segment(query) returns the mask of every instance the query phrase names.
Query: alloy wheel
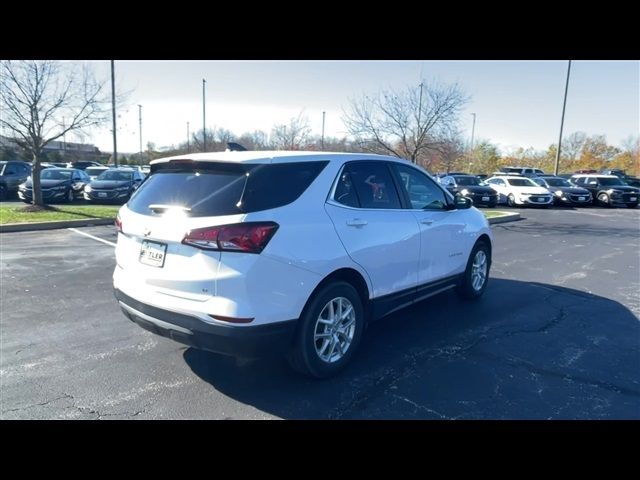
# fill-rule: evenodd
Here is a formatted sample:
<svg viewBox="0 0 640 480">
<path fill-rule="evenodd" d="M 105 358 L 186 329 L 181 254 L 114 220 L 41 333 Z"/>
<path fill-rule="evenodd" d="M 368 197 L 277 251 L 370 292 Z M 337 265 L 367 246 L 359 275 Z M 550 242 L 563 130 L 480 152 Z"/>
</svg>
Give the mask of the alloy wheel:
<svg viewBox="0 0 640 480">
<path fill-rule="evenodd" d="M 318 316 L 314 330 L 314 344 L 317 355 L 323 361 L 327 363 L 333 363 L 343 358 L 350 347 L 353 340 L 356 328 L 356 312 L 350 300 L 344 297 L 338 297 L 329 301 L 323 308 Z"/>
</svg>

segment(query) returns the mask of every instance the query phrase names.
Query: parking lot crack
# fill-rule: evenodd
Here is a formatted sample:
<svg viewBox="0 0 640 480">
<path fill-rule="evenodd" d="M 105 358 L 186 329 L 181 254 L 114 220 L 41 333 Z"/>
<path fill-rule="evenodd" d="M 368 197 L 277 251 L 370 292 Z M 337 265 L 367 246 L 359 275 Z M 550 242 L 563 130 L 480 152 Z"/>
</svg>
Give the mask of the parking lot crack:
<svg viewBox="0 0 640 480">
<path fill-rule="evenodd" d="M 65 394 L 47 401 L 39 403 L 11 409 L 3 410 L 2 414 L 19 411 L 25 410 L 33 408 L 40 406 L 45 406 L 57 401 L 65 399 L 73 399 L 73 396 Z"/>
<path fill-rule="evenodd" d="M 21 352 L 31 347 L 37 345 L 34 343 L 29 343 L 29 344 L 19 349 L 14 352 L 14 355 L 16 355 Z"/>
<path fill-rule="evenodd" d="M 451 418 L 444 415 L 438 412 L 423 405 L 418 404 L 415 402 L 405 397 L 399 395 L 393 394 L 393 397 L 403 401 L 412 405 L 417 409 L 423 410 L 427 412 L 435 415 L 442 419 L 450 420 Z"/>
<path fill-rule="evenodd" d="M 487 352 L 476 352 L 475 355 L 493 359 L 500 362 L 505 363 L 511 366 L 523 368 L 535 375 L 559 378 L 564 380 L 588 385 L 602 389 L 614 393 L 637 397 L 640 397 L 640 391 L 618 385 L 612 383 L 564 372 L 541 368 L 523 359 L 516 357 L 504 357 Z"/>
</svg>

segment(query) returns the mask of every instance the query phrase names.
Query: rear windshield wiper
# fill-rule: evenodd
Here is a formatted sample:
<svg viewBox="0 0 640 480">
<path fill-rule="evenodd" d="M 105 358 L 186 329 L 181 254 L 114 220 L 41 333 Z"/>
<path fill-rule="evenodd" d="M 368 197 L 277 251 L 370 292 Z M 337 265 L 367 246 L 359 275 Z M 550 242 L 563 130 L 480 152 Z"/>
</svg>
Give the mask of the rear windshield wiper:
<svg viewBox="0 0 640 480">
<path fill-rule="evenodd" d="M 191 208 L 178 205 L 160 204 L 151 204 L 147 206 L 151 210 L 157 213 L 157 211 L 162 211 L 166 210 L 171 209 L 181 210 L 185 212 L 190 212 Z"/>
<path fill-rule="evenodd" d="M 243 211 L 243 199 L 247 185 L 250 174 L 250 172 L 246 172 L 245 175 L 245 180 L 239 201 L 236 204 L 236 208 L 237 208 L 242 211 Z"/>
</svg>

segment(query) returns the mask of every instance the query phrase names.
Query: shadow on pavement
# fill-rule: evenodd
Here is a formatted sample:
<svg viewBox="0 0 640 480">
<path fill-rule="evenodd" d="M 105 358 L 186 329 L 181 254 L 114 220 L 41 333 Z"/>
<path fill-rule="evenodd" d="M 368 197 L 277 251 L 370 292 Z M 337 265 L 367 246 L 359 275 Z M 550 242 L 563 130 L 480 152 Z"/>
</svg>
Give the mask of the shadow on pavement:
<svg viewBox="0 0 640 480">
<path fill-rule="evenodd" d="M 638 318 L 623 305 L 612 300 L 557 286 L 492 278 L 484 297 L 477 303 L 463 303 L 453 291 L 431 298 L 373 324 L 367 332 L 352 364 L 337 378 L 320 381 L 306 379 L 289 370 L 284 359 L 267 359 L 241 364 L 230 358 L 193 349 L 184 351 L 184 358 L 194 373 L 225 395 L 275 416 L 290 419 L 560 419 L 640 418 L 640 324 Z"/>
</svg>

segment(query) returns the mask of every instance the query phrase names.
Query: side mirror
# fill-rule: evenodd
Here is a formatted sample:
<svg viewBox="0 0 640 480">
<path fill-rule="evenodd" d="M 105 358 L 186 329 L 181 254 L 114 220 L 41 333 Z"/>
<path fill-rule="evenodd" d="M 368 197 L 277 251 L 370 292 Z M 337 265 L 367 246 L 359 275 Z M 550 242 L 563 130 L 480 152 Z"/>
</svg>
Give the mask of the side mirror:
<svg viewBox="0 0 640 480">
<path fill-rule="evenodd" d="M 454 205 L 456 209 L 470 209 L 473 204 L 472 200 L 468 198 L 461 196 L 456 196 L 455 198 Z"/>
</svg>

